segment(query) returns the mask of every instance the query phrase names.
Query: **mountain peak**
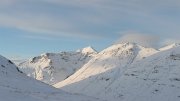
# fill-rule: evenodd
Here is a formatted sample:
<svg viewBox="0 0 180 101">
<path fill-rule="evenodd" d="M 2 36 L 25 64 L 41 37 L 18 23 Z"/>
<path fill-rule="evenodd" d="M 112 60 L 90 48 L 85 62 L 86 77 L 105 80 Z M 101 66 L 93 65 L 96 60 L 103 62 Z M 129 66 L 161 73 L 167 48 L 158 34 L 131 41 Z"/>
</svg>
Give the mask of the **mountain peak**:
<svg viewBox="0 0 180 101">
<path fill-rule="evenodd" d="M 121 43 L 115 44 L 109 47 L 102 51 L 103 52 L 115 50 L 119 49 L 117 50 L 122 49 L 123 49 L 123 50 L 135 48 L 139 46 L 140 45 L 138 45 L 135 43 L 127 42 L 123 42 L 125 43 Z"/>
<path fill-rule="evenodd" d="M 78 50 L 77 51 L 77 52 L 88 53 L 97 53 L 97 52 L 93 47 L 89 46 Z"/>
<path fill-rule="evenodd" d="M 76 52 L 70 51 L 72 52 L 68 52 L 52 53 L 44 53 L 39 56 L 34 57 L 29 60 L 19 64 L 20 65 L 18 65 L 21 71 L 22 71 L 29 76 L 41 81 L 47 83 L 51 85 L 61 81 L 65 79 L 69 76 L 73 74 L 75 72 L 80 68 L 92 58 L 96 55 L 96 54 L 95 50 L 91 47 L 87 47 L 80 50 L 78 51 L 80 52 Z"/>
<path fill-rule="evenodd" d="M 172 48 L 180 46 L 180 43 L 175 43 L 168 45 L 159 49 L 160 51 L 164 51 Z"/>
<path fill-rule="evenodd" d="M 137 43 L 131 42 L 122 42 L 120 43 L 116 43 L 113 45 L 119 45 L 117 44 L 126 45 L 137 45 Z"/>
<path fill-rule="evenodd" d="M 18 73 L 22 73 L 15 65 L 13 62 L 0 55 L 0 75 L 3 76 L 1 75 L 8 76 L 6 75 L 10 76 L 11 74 L 11 76 L 17 73 L 18 75 Z"/>
<path fill-rule="evenodd" d="M 129 45 L 133 46 L 137 46 L 143 48 L 141 47 L 146 48 L 154 48 L 149 46 L 148 46 L 137 43 L 133 42 L 122 42 L 120 43 L 116 43 L 115 45 L 119 44 L 122 45 L 129 46 Z"/>
</svg>

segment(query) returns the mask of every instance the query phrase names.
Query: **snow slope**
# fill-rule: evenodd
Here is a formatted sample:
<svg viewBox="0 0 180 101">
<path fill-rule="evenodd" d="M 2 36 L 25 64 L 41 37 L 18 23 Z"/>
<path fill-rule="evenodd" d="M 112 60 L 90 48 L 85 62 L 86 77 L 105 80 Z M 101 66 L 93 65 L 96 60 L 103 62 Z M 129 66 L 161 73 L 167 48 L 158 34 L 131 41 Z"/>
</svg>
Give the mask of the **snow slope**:
<svg viewBox="0 0 180 101">
<path fill-rule="evenodd" d="M 80 50 L 77 50 L 77 52 L 70 52 L 52 53 L 47 53 L 43 54 L 40 56 L 35 57 L 27 61 L 23 62 L 18 65 L 19 69 L 25 73 L 29 76 L 46 83 L 51 85 L 61 81 L 65 79 L 71 75 L 75 72 L 86 63 L 93 57 L 98 53 L 91 47 L 87 47 Z"/>
<path fill-rule="evenodd" d="M 146 48 L 133 43 L 125 43 L 121 44 L 114 45 L 106 49 L 99 53 L 96 57 L 92 59 L 78 71 L 67 79 L 54 85 L 55 87 L 60 88 L 66 91 L 75 93 L 84 94 L 95 97 L 111 101 L 180 101 L 180 47 L 178 46 L 167 49 L 168 50 L 159 51 L 152 48 Z"/>
<path fill-rule="evenodd" d="M 168 45 L 159 49 L 161 51 L 167 50 L 172 48 L 180 46 L 180 43 L 175 43 Z"/>
<path fill-rule="evenodd" d="M 92 98 L 80 95 L 75 95 L 64 92 L 58 89 L 53 88 L 48 85 L 38 81 L 32 78 L 27 77 L 27 76 L 20 71 L 19 70 L 11 61 L 1 56 L 0 57 L 0 101 L 97 101 L 97 99 Z"/>
</svg>

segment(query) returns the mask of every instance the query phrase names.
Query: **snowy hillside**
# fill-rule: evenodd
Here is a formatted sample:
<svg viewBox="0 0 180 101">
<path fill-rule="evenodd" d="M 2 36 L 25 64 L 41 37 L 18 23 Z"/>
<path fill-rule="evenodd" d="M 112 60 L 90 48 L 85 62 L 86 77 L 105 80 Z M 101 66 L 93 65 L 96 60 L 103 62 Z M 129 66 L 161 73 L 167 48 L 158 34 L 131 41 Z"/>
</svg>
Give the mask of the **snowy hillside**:
<svg viewBox="0 0 180 101">
<path fill-rule="evenodd" d="M 172 48 L 180 46 L 180 43 L 175 43 L 171 44 L 159 49 L 161 51 L 167 50 Z"/>
<path fill-rule="evenodd" d="M 40 55 L 42 56 L 35 57 L 27 61 L 20 63 L 18 66 L 20 70 L 27 74 L 27 75 L 36 79 L 44 82 L 51 85 L 61 81 L 65 79 L 74 73 L 86 63 L 93 57 L 98 53 L 93 49 L 94 48 L 88 47 L 83 49 L 82 49 L 75 52 L 70 52 L 52 53 L 47 53 Z"/>
<path fill-rule="evenodd" d="M 112 101 L 180 101 L 180 47 L 176 46 L 168 49 L 159 51 L 152 48 L 146 48 L 133 43 L 125 43 L 121 44 L 114 45 L 104 50 L 97 55 L 79 70 L 74 74 L 67 79 L 54 85 L 55 87 L 60 88 L 66 91 L 75 93 L 84 94 L 95 97 Z"/>
<path fill-rule="evenodd" d="M 73 95 L 54 88 L 49 86 L 50 85 L 45 84 L 34 79 L 28 77 L 20 71 L 18 69 L 11 61 L 1 56 L 0 57 L 0 101 L 95 101 L 93 100 L 97 101 L 97 99 L 92 98 L 80 95 Z"/>
</svg>

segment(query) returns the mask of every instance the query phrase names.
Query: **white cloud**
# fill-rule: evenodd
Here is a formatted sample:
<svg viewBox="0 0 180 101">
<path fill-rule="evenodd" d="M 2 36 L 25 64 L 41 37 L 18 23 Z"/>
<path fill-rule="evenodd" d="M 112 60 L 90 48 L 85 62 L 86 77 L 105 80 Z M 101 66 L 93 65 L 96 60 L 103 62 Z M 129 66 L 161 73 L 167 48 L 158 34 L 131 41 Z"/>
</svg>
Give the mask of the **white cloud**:
<svg viewBox="0 0 180 101">
<path fill-rule="evenodd" d="M 0 13 L 0 25 L 3 26 L 11 27 L 23 30 L 41 34 L 46 34 L 56 36 L 81 37 L 79 38 L 101 38 L 105 36 L 98 35 L 99 33 L 93 34 L 88 30 L 93 30 L 97 28 L 102 26 L 113 27 L 117 23 L 121 24 L 121 21 L 126 21 L 138 23 L 142 26 L 147 25 L 149 29 L 155 30 L 153 26 L 159 27 L 159 29 L 172 29 L 177 32 L 179 28 L 177 23 L 172 22 L 171 19 L 166 19 L 156 15 L 156 11 L 160 9 L 168 8 L 169 7 L 173 7 L 179 9 L 180 7 L 180 0 L 153 0 L 149 1 L 139 0 L 26 0 L 28 1 L 20 0 L 0 0 L 0 5 L 8 6 L 6 10 L 1 8 L 0 11 L 5 11 Z M 45 6 L 41 7 L 40 5 L 46 2 L 46 6 L 51 5 L 52 7 L 52 4 L 58 8 L 53 10 L 54 11 L 62 10 L 62 14 L 58 15 L 50 11 L 44 12 L 41 11 L 47 8 Z M 66 11 L 66 7 L 75 8 L 68 11 Z M 160 30 L 164 33 L 168 33 L 167 30 Z M 35 12 L 30 10 L 35 7 Z M 14 7 L 9 7 L 9 5 L 14 5 Z M 27 5 L 32 5 L 32 7 L 28 8 L 29 6 Z M 36 8 L 33 4 L 38 5 Z M 66 14 L 68 16 L 61 16 Z M 20 8 L 17 11 L 16 8 Z M 28 7 L 26 9 L 26 4 Z M 131 30 L 130 28 L 126 30 Z M 9 12 L 6 12 L 7 9 Z M 64 11 L 61 9 L 65 9 Z M 99 34 L 103 35 L 103 33 Z"/>
<path fill-rule="evenodd" d="M 0 14 L 0 26 L 10 27 L 12 28 L 16 28 L 22 30 L 28 31 L 29 32 L 33 32 L 31 36 L 43 35 L 47 35 L 57 37 L 63 36 L 66 37 L 75 37 L 89 39 L 97 39 L 102 38 L 101 36 L 97 35 L 91 35 L 91 34 L 79 31 L 75 28 L 77 27 L 71 24 L 71 23 L 67 21 L 62 21 L 65 20 L 58 17 L 58 18 L 52 16 L 44 15 L 35 15 L 31 16 L 31 14 L 22 14 L 14 15 Z"/>
<path fill-rule="evenodd" d="M 145 34 L 140 33 L 136 32 L 127 32 L 123 34 L 123 36 L 119 37 L 121 38 L 117 40 L 119 41 L 114 42 L 116 43 L 114 44 L 127 42 L 136 43 L 146 47 L 153 47 L 157 48 L 159 42 L 159 38 L 156 36 Z"/>
</svg>

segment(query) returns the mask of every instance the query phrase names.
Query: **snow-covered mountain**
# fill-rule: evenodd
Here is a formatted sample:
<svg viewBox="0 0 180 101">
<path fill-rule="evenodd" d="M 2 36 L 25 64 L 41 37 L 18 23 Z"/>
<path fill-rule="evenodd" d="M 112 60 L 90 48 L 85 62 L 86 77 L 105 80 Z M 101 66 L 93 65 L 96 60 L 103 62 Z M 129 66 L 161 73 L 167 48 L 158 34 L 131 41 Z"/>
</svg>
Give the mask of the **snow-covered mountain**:
<svg viewBox="0 0 180 101">
<path fill-rule="evenodd" d="M 70 52 L 52 53 L 46 53 L 39 56 L 33 58 L 27 61 L 20 63 L 18 66 L 20 70 L 29 76 L 46 83 L 51 85 L 61 81 L 65 79 L 74 73 L 86 63 L 93 57 L 98 53 L 91 47 L 87 47 L 82 49 L 75 51 L 77 52 Z"/>
<path fill-rule="evenodd" d="M 99 53 L 79 70 L 74 74 L 65 80 L 54 85 L 55 87 L 60 88 L 66 91 L 75 93 L 84 94 L 98 98 L 111 101 L 180 101 L 180 45 L 170 45 L 174 47 L 161 49 L 157 50 L 152 48 L 146 48 L 133 43 L 124 43 L 120 44 L 114 45 L 106 49 Z"/>
<path fill-rule="evenodd" d="M 32 78 L 27 77 L 27 76 L 20 71 L 11 61 L 1 56 L 0 57 L 0 101 L 95 101 L 93 100 L 97 101 L 97 99 L 88 97 L 87 96 L 77 95 L 77 94 L 75 95 L 67 93 L 43 83 Z"/>
<path fill-rule="evenodd" d="M 167 50 L 172 48 L 180 46 L 180 43 L 175 43 L 168 45 L 159 49 L 161 51 Z"/>
</svg>

